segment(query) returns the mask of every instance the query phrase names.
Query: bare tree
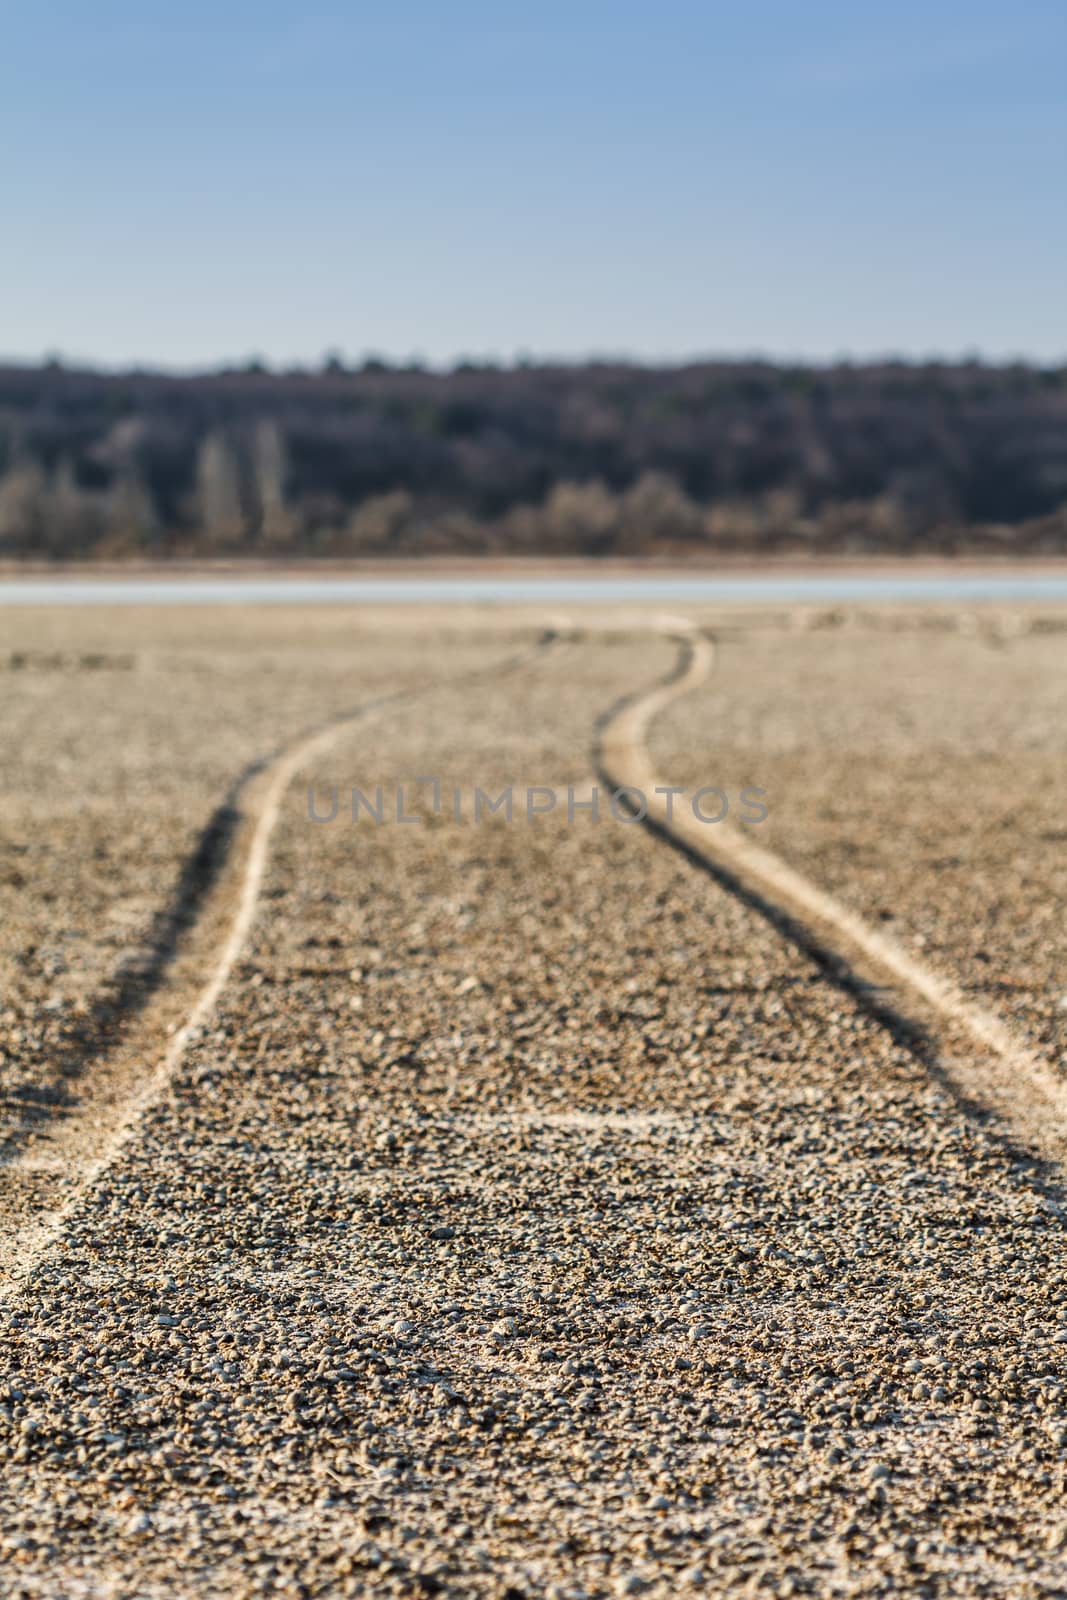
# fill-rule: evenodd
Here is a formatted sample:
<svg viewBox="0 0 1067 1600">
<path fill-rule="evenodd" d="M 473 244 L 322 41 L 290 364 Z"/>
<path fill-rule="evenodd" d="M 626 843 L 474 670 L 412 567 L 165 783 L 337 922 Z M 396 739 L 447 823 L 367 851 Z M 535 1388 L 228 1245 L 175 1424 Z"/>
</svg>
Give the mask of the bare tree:
<svg viewBox="0 0 1067 1600">
<path fill-rule="evenodd" d="M 387 553 L 397 546 L 410 523 L 413 507 L 412 496 L 401 490 L 367 499 L 354 509 L 348 520 L 343 541 L 352 554 L 375 553 Z"/>
<path fill-rule="evenodd" d="M 254 441 L 254 478 L 259 511 L 259 532 L 264 544 L 282 547 L 290 542 L 294 533 L 294 520 L 286 506 L 285 485 L 287 466 L 284 436 L 278 422 L 264 418 L 257 424 Z"/>
<path fill-rule="evenodd" d="M 587 554 L 597 554 L 613 547 L 618 529 L 618 501 L 601 481 L 578 483 L 564 481 L 552 488 L 545 507 L 545 529 L 550 548 L 568 551 L 572 549 Z"/>
<path fill-rule="evenodd" d="M 0 482 L 0 548 L 16 551 L 28 551 L 41 545 L 47 506 L 47 477 L 39 463 L 25 457 L 15 461 Z"/>
<path fill-rule="evenodd" d="M 234 454 L 224 435 L 217 430 L 208 434 L 201 442 L 197 458 L 197 495 L 199 516 L 206 545 L 213 548 L 225 547 L 239 542 L 244 532 L 245 524 L 242 503 L 239 467 Z"/>
<path fill-rule="evenodd" d="M 705 520 L 700 508 L 686 496 L 674 478 L 667 474 L 658 472 L 647 472 L 621 497 L 620 510 L 621 527 L 618 548 L 624 552 L 638 552 L 649 547 L 701 540 L 705 535 Z"/>
<path fill-rule="evenodd" d="M 49 554 L 58 557 L 74 557 L 82 555 L 98 542 L 106 523 L 106 501 L 102 495 L 83 489 L 79 484 L 70 457 L 64 457 L 57 466 L 46 495 L 43 542 Z"/>
<path fill-rule="evenodd" d="M 159 521 L 151 495 L 140 473 L 132 462 L 128 462 L 117 475 L 109 495 L 106 544 L 116 553 L 144 551 L 159 533 Z"/>
</svg>

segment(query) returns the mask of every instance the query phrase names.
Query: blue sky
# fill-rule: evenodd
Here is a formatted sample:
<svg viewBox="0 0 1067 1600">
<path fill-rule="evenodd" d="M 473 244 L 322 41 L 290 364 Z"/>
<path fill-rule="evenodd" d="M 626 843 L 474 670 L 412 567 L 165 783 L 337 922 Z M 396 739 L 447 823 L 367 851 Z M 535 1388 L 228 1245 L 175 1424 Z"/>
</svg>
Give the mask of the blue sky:
<svg viewBox="0 0 1067 1600">
<path fill-rule="evenodd" d="M 1067 7 L 1039 0 L 897 0 L 896 4 L 801 0 L 538 1 L 398 0 L 372 5 L 187 0 L 180 6 L 132 0 L 0 0 L 1 355 L 193 367 L 258 354 L 275 363 L 316 362 L 327 348 L 444 362 L 460 356 L 626 354 L 647 359 L 750 352 L 821 359 L 879 353 L 1067 357 L 1063 286 L 1067 256 Z"/>
</svg>

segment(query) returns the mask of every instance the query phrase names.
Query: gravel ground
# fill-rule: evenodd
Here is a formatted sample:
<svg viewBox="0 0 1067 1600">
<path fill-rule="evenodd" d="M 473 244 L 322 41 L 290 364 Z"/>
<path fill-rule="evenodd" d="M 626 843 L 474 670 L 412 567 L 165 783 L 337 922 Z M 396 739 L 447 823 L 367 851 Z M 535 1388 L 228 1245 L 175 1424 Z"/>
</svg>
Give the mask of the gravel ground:
<svg viewBox="0 0 1067 1600">
<path fill-rule="evenodd" d="M 737 627 L 728 617 L 707 619 L 720 642 L 718 668 L 703 688 L 664 715 L 652 734 L 652 752 L 679 783 L 715 782 L 707 763 L 767 788 L 770 818 L 759 839 L 1000 1014 L 1050 1063 L 1067 1072 L 1067 823 L 1063 811 L 1067 765 L 1067 620 L 1062 613 L 920 614 L 889 610 L 813 612 L 765 618 L 762 626 Z"/>
<path fill-rule="evenodd" d="M 155 989 L 163 989 L 167 1025 L 176 1025 L 198 966 L 182 973 L 183 931 L 204 906 L 215 868 L 225 864 L 231 787 L 249 765 L 306 729 L 361 702 L 432 681 L 444 656 L 459 673 L 509 649 L 508 628 L 490 625 L 462 634 L 445 618 L 423 631 L 392 630 L 374 613 L 279 611 L 87 611 L 14 609 L 6 612 L 0 654 L 0 732 L 6 757 L 0 782 L 0 1145 L 29 1138 L 50 1109 L 68 1103 L 72 1080 L 107 1047 Z"/>
<path fill-rule="evenodd" d="M 170 1087 L 72 1212 L 55 1247 L 0 1304 L 0 1499 L 11 1595 L 674 1595 L 691 1593 L 1049 1595 L 1067 1591 L 1067 1261 L 1058 1178 L 1013 1150 L 761 919 L 638 826 L 588 820 L 312 824 L 298 784 L 279 828 L 252 942 L 210 1028 L 187 1053 Z M 769 788 L 768 842 L 845 898 L 893 913 L 895 931 L 970 983 L 976 924 L 995 969 L 1029 981 L 1025 1007 L 987 984 L 982 994 L 1044 1043 L 1046 956 L 1060 884 L 1032 834 L 1055 826 L 1034 775 L 1062 773 L 1062 636 L 1023 632 L 1001 649 L 959 629 L 874 622 L 812 627 L 739 615 L 719 679 L 666 713 L 652 740 L 657 767 L 674 781 Z M 593 722 L 616 697 L 669 671 L 673 647 L 622 626 L 549 650 L 526 669 L 449 688 L 445 676 L 532 640 L 532 620 L 429 619 L 364 639 L 358 617 L 315 618 L 332 643 L 308 646 L 309 620 L 247 617 L 223 708 L 159 689 L 173 749 L 197 749 L 205 775 L 189 813 L 204 816 L 237 765 L 306 717 L 322 658 L 338 706 L 429 660 L 434 687 L 359 731 L 312 772 L 318 792 L 430 773 L 456 784 L 581 784 L 589 775 Z M 118 884 L 137 878 L 124 853 L 118 753 L 99 739 L 84 744 Z M 18 707 L 25 733 L 11 788 L 52 772 L 54 725 Z M 940 801 L 964 791 L 954 853 L 977 839 L 982 873 L 923 880 L 953 826 Z M 57 877 L 52 917 L 90 931 L 109 895 Z M 1006 850 L 986 830 L 1008 773 L 1022 792 Z M 184 658 L 228 649 L 207 619 L 185 618 Z M 8 940 L 35 938 L 41 913 L 17 898 Z M 274 712 L 257 670 L 268 657 L 289 664 Z M 77 858 L 81 836 L 56 803 L 53 848 Z M 181 863 L 178 850 L 154 881 L 158 906 Z M 922 844 L 901 852 L 900 798 Z M 38 1011 L 49 1003 L 46 976 L 25 980 Z M 345 627 L 360 642 L 344 674 Z"/>
</svg>

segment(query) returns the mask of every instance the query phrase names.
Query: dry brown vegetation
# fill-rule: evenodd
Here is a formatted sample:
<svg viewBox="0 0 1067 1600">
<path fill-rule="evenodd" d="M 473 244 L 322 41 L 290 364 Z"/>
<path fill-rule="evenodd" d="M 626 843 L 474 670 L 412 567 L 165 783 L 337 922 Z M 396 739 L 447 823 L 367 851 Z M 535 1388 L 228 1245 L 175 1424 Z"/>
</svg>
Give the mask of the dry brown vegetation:
<svg viewBox="0 0 1067 1600">
<path fill-rule="evenodd" d="M 425 554 L 706 556 L 715 552 L 1054 553 L 1067 547 L 1067 371 L 1022 367 L 881 365 L 798 368 L 751 362 L 656 369 L 622 365 L 458 369 L 447 374 L 382 366 L 275 374 L 257 368 L 184 378 L 138 373 L 107 375 L 61 368 L 0 369 L 0 554 L 13 558 L 413 556 Z"/>
</svg>

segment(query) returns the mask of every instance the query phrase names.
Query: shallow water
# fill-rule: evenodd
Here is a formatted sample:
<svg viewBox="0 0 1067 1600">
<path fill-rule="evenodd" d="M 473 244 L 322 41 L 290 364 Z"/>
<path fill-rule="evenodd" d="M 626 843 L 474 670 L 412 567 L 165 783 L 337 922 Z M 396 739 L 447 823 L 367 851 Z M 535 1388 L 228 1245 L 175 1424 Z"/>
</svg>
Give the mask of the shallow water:
<svg viewBox="0 0 1067 1600">
<path fill-rule="evenodd" d="M 970 571 L 929 574 L 812 573 L 720 576 L 673 574 L 642 576 L 523 577 L 491 576 L 346 578 L 342 577 L 230 576 L 216 578 L 150 577 L 110 578 L 42 577 L 0 580 L 0 605 L 113 605 L 389 603 L 492 604 L 641 603 L 833 603 L 844 602 L 957 603 L 1067 603 L 1067 573 L 993 571 L 985 573 Z"/>
</svg>

